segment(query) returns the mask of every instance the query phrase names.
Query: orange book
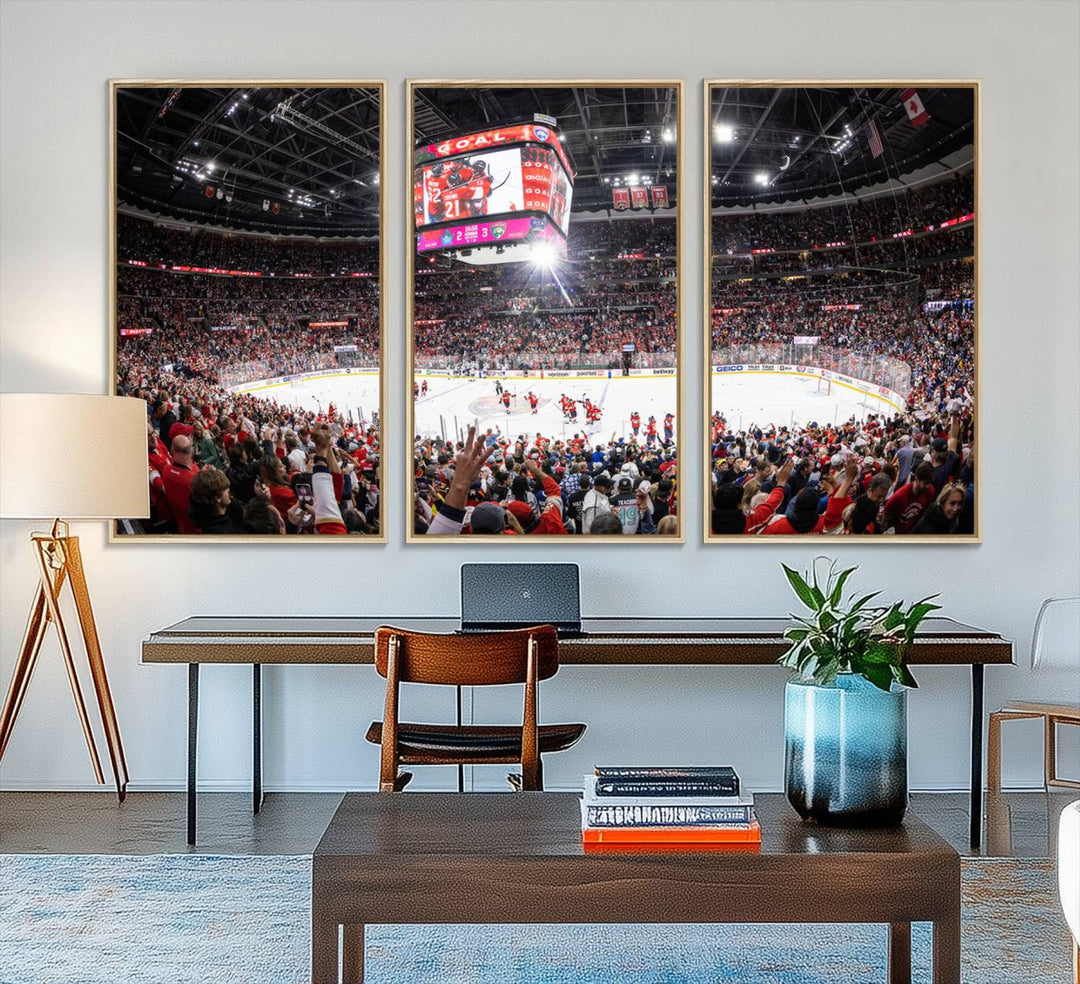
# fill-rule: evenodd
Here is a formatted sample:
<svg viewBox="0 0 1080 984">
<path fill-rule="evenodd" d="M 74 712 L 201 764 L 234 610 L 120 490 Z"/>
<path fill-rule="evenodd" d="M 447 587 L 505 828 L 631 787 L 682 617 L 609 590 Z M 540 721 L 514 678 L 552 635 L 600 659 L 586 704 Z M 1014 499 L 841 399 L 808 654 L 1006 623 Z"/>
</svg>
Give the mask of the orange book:
<svg viewBox="0 0 1080 984">
<path fill-rule="evenodd" d="M 605 844 L 674 845 L 705 844 L 761 844 L 761 828 L 756 818 L 747 825 L 714 826 L 642 827 L 621 827 L 601 828 L 587 827 L 583 829 L 583 842 L 587 845 Z"/>
<path fill-rule="evenodd" d="M 631 854 L 652 855 L 665 853 L 710 852 L 731 854 L 736 853 L 758 853 L 762 850 L 760 842 L 744 843 L 706 842 L 672 843 L 643 843 L 639 842 L 623 843 L 595 843 L 585 842 L 582 847 L 585 854 Z"/>
</svg>

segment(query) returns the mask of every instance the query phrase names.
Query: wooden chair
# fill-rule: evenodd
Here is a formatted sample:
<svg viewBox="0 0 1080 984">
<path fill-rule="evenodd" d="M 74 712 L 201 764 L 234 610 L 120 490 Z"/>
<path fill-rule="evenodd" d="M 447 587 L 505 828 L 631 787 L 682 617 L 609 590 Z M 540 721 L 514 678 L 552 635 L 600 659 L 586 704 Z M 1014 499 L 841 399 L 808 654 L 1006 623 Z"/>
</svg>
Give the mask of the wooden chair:
<svg viewBox="0 0 1080 984">
<path fill-rule="evenodd" d="M 384 626 L 376 630 L 375 669 L 387 680 L 384 721 L 372 723 L 366 735 L 367 741 L 381 745 L 380 791 L 401 791 L 413 776 L 398 769 L 401 764 L 521 764 L 521 789 L 538 790 L 543 788 L 541 755 L 570 748 L 585 732 L 585 724 L 538 725 L 538 683 L 558 671 L 558 642 L 555 627 L 547 626 L 471 635 L 428 634 Z M 521 726 L 433 725 L 398 722 L 398 701 L 401 682 L 475 687 L 524 683 L 523 721 Z"/>
<path fill-rule="evenodd" d="M 1080 788 L 1080 783 L 1057 774 L 1056 731 L 1058 724 L 1080 725 L 1080 706 L 1022 701 L 1015 701 L 989 715 L 987 758 L 987 787 L 990 792 L 1001 788 L 1001 723 L 1007 720 L 1042 719 L 1044 723 L 1044 786 Z M 1075 673 L 1080 672 L 1080 598 L 1052 598 L 1044 601 L 1037 616 L 1032 641 L 1032 671 L 1057 668 Z"/>
</svg>

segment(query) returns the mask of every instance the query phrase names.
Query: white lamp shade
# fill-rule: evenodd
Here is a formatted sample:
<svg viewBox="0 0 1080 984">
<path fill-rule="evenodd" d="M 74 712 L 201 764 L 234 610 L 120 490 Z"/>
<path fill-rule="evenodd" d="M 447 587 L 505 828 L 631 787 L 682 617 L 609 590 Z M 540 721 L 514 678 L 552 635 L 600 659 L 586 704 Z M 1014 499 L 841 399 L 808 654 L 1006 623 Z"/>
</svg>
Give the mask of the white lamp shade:
<svg viewBox="0 0 1080 984">
<path fill-rule="evenodd" d="M 135 398 L 78 394 L 0 394 L 0 517 L 16 519 L 89 519 L 144 518 L 149 516 L 146 402 Z"/>
</svg>

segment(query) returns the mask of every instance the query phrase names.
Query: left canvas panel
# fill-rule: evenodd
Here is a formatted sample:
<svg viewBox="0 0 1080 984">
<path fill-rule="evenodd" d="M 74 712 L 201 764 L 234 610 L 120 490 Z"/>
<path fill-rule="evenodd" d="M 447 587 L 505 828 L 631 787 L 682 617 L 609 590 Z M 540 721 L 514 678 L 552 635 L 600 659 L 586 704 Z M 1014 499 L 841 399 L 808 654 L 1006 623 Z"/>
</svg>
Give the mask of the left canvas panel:
<svg viewBox="0 0 1080 984">
<path fill-rule="evenodd" d="M 152 506 L 149 520 L 117 520 L 112 540 L 239 538 L 266 542 L 280 534 L 289 542 L 384 541 L 382 507 L 383 308 L 382 267 L 384 88 L 382 82 L 124 82 L 111 83 L 110 261 L 112 374 L 116 393 L 145 401 L 147 414 L 147 478 Z"/>
</svg>

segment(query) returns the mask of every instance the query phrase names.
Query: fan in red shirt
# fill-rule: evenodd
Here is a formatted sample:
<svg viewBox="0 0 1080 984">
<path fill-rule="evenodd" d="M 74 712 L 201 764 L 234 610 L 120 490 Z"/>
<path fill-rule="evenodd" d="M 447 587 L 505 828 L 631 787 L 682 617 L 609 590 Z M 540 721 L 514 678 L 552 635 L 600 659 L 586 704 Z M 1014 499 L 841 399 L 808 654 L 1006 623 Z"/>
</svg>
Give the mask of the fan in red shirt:
<svg viewBox="0 0 1080 984">
<path fill-rule="evenodd" d="M 192 479 L 200 469 L 193 459 L 193 451 L 190 438 L 182 434 L 173 439 L 170 450 L 171 460 L 162 473 L 164 491 L 179 534 L 196 534 L 201 532 L 190 518 L 190 492 Z"/>
<path fill-rule="evenodd" d="M 933 481 L 934 473 L 933 466 L 927 462 L 923 462 L 916 469 L 912 481 L 899 488 L 886 502 L 884 506 L 886 525 L 894 528 L 898 534 L 911 532 L 925 511 L 934 500 L 936 491 Z"/>
</svg>

